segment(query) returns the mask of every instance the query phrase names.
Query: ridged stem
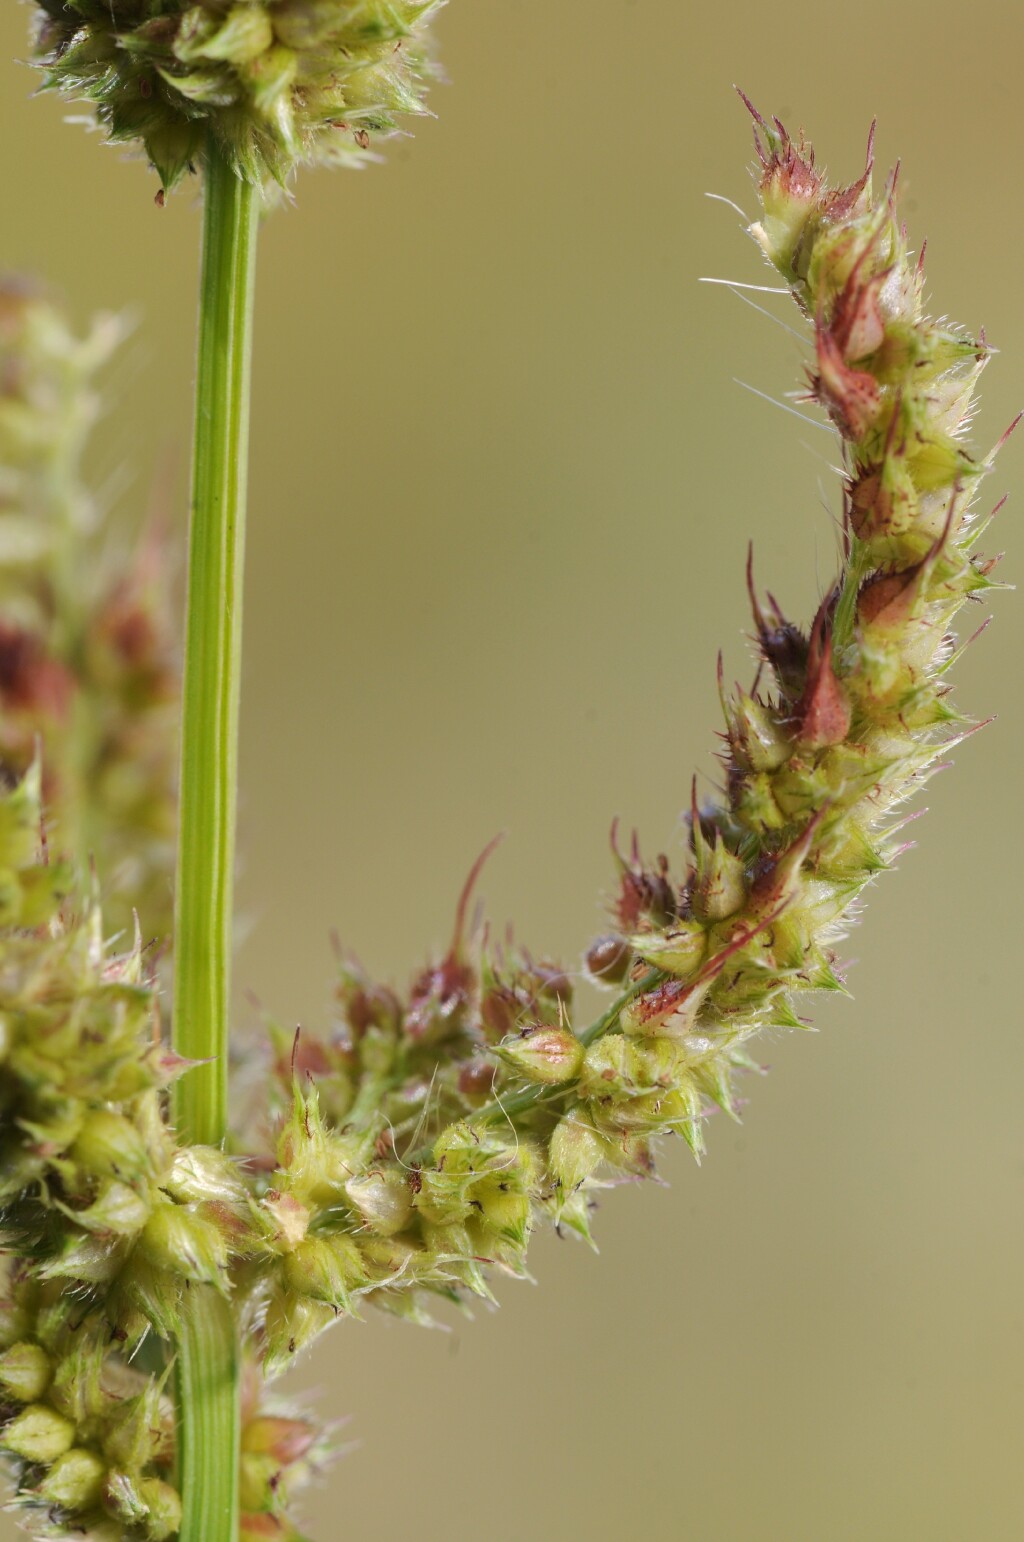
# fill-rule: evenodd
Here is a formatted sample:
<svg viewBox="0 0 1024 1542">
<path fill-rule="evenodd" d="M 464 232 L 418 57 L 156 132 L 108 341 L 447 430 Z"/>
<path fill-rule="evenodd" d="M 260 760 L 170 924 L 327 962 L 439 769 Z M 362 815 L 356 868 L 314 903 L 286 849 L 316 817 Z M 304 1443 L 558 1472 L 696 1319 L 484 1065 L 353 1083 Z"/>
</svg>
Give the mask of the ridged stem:
<svg viewBox="0 0 1024 1542">
<path fill-rule="evenodd" d="M 175 897 L 173 1043 L 179 1055 L 203 1062 L 177 1083 L 173 1114 L 183 1140 L 219 1146 L 227 1131 L 228 1016 L 232 938 L 242 594 L 253 297 L 258 193 L 237 176 L 211 143 L 205 161 L 205 208 L 201 280 L 182 724 L 178 867 Z M 233 1314 L 211 1288 L 193 1286 L 179 1349 L 179 1464 L 185 1509 L 180 1542 L 235 1542 L 238 1526 L 239 1353 Z"/>
</svg>

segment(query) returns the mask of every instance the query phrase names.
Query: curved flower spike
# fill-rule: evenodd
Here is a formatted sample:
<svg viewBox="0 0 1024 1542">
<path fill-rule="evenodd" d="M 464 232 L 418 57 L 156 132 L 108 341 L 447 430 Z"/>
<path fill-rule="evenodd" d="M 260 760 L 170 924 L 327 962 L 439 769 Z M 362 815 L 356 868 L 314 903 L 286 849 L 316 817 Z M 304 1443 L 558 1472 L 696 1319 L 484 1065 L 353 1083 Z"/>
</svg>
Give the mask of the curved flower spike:
<svg viewBox="0 0 1024 1542">
<path fill-rule="evenodd" d="M 269 1195 L 260 1202 L 266 1245 L 246 1275 L 271 1374 L 334 1318 L 366 1301 L 418 1317 L 417 1294 L 489 1294 L 488 1268 L 522 1276 L 531 1225 L 543 1214 L 587 1237 L 593 1189 L 604 1182 L 652 1175 L 658 1138 L 677 1133 L 700 1156 L 708 1112 L 738 1113 L 738 1076 L 753 1068 L 748 1043 L 765 1027 L 803 1027 L 796 1004 L 806 992 L 843 989 L 836 945 L 853 922 L 862 890 L 899 855 L 900 808 L 970 729 L 950 705 L 946 676 L 954 651 L 949 627 L 963 604 L 993 586 L 990 563 L 976 557 L 971 495 L 992 460 L 974 461 L 964 444 L 972 394 L 987 347 L 923 313 L 920 269 L 896 215 L 893 178 L 876 199 L 871 189 L 872 144 L 864 173 L 849 187 L 831 187 L 805 145 L 754 112 L 764 216 L 751 233 L 785 278 L 814 331 L 815 361 L 807 387 L 841 435 L 846 468 L 842 569 L 806 631 L 787 620 L 773 598 L 763 605 L 747 570 L 761 665 L 751 691 L 725 692 L 725 793 L 703 807 L 691 799 L 689 849 L 679 872 L 664 855 L 647 864 L 635 839 L 628 856 L 616 854 L 621 889 L 612 910 L 617 931 L 591 949 L 591 972 L 622 991 L 598 1022 L 573 1029 L 571 991 L 563 971 L 484 946 L 458 953 L 458 1012 L 449 1014 L 444 1035 L 421 1032 L 418 983 L 405 1002 L 347 971 L 337 996 L 341 1019 L 328 1043 L 304 1042 L 302 1068 L 281 1063 L 284 1112 Z"/>
</svg>

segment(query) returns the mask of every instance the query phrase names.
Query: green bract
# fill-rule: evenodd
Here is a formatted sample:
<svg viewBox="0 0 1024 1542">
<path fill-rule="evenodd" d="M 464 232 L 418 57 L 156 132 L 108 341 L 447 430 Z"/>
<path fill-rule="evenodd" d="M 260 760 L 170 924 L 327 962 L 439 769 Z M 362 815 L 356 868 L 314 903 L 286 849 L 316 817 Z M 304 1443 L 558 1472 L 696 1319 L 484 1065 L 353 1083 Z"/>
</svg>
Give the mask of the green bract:
<svg viewBox="0 0 1024 1542">
<path fill-rule="evenodd" d="M 445 0 L 227 0 L 188 4 L 167 0 L 40 0 L 36 47 L 46 72 L 46 87 L 92 102 L 96 117 L 113 142 L 140 142 L 168 191 L 200 160 L 208 131 L 238 174 L 250 182 L 284 181 L 299 163 L 359 164 L 372 156 L 373 141 L 394 131 L 398 114 L 423 114 L 423 84 L 431 72 L 425 49 L 427 22 Z"/>
</svg>

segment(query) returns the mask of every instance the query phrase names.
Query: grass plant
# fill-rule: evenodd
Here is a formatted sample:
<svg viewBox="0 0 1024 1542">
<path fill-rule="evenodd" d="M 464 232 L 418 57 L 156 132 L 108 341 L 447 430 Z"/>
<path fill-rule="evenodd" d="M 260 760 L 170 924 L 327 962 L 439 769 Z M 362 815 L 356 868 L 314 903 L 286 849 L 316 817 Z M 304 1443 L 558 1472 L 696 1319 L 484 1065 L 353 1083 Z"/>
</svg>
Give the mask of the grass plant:
<svg viewBox="0 0 1024 1542">
<path fill-rule="evenodd" d="M 271 1384 L 324 1329 L 368 1305 L 423 1321 L 434 1299 L 490 1298 L 496 1275 L 524 1276 L 531 1230 L 548 1223 L 590 1240 L 594 1194 L 605 1184 L 654 1174 L 658 1142 L 676 1135 L 700 1158 L 710 1109 L 735 1119 L 758 1033 L 803 1026 L 803 997 L 844 988 L 837 947 L 872 882 L 901 852 L 907 802 L 974 727 L 950 702 L 954 618 L 994 586 L 975 497 L 995 455 L 972 456 L 965 439 L 987 344 L 924 312 L 923 270 L 897 213 L 895 173 L 875 188 L 872 141 L 857 179 L 831 184 L 804 143 L 752 107 L 762 216 L 751 233 L 800 310 L 814 351 L 804 388 L 840 441 L 845 492 L 840 569 L 806 626 L 790 621 L 748 578 L 758 657 L 750 689 L 721 687 L 723 792 L 707 803 L 690 794 L 685 859 L 644 858 L 636 841 L 619 857 L 610 929 L 589 948 L 585 966 L 611 1002 L 591 1023 L 574 1011 L 570 973 L 473 925 L 472 898 L 485 852 L 466 881 L 448 949 L 398 991 L 343 962 L 336 987 L 337 1020 L 323 1036 L 270 1034 L 271 1121 L 252 1129 L 233 1121 L 228 1048 L 248 424 L 257 236 L 261 211 L 305 163 L 363 164 L 404 114 L 422 112 L 436 4 L 391 0 L 44 1 L 32 8 L 45 87 L 88 102 L 109 139 L 139 146 L 157 174 L 160 202 L 188 177 L 201 178 L 205 210 L 178 781 L 173 775 L 174 629 L 162 598 L 166 550 L 152 534 L 127 566 L 82 487 L 79 460 L 114 322 L 78 339 L 45 295 L 12 287 L 0 292 L 0 749 L 7 777 L 0 799 L 0 1203 L 9 1268 L 0 1320 L 0 1434 L 22 1523 L 35 1534 L 138 1542 L 300 1539 L 293 1500 L 330 1452 L 314 1422 L 277 1401 Z M 93 848 L 115 853 L 146 928 L 113 926 L 86 860 Z M 173 923 L 158 901 L 177 815 Z M 170 993 L 143 936 L 167 932 Z"/>
</svg>

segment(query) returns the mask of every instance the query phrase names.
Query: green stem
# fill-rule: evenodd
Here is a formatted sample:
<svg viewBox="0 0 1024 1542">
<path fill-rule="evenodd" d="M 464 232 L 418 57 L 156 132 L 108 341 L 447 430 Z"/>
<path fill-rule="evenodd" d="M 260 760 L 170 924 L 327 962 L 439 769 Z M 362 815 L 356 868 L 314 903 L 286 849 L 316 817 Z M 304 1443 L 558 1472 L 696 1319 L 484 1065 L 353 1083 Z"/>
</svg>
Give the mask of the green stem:
<svg viewBox="0 0 1024 1542">
<path fill-rule="evenodd" d="M 185 1141 L 219 1145 L 227 1133 L 228 1016 L 232 930 L 243 559 L 253 295 L 258 192 L 238 178 L 212 142 L 205 160 L 205 194 L 182 723 L 178 869 L 175 897 L 173 1043 L 180 1056 L 203 1062 L 177 1082 L 174 1109 L 177 1128 Z M 239 1351 L 233 1315 L 211 1289 L 194 1287 L 179 1348 L 179 1457 L 184 1506 L 181 1542 L 235 1542 L 238 1528 Z"/>
<path fill-rule="evenodd" d="M 193 1285 L 186 1298 L 176 1364 L 176 1390 L 178 1409 L 178 1476 L 183 1504 L 179 1542 L 237 1542 L 239 1526 L 240 1396 L 241 1358 L 234 1307 L 210 1285 Z"/>
</svg>

